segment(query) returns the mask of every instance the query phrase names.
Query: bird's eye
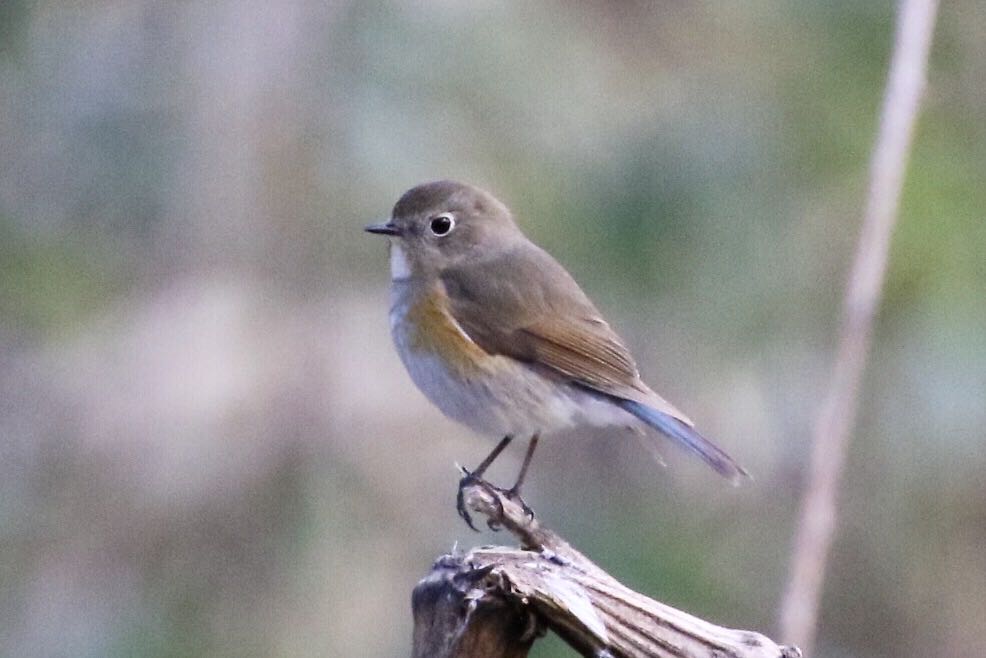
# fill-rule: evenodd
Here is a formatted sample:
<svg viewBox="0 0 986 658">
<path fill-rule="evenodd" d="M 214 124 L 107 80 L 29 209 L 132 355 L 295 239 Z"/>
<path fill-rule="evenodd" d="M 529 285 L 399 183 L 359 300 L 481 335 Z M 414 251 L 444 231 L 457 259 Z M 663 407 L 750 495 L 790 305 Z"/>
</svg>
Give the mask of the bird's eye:
<svg viewBox="0 0 986 658">
<path fill-rule="evenodd" d="M 432 218 L 430 222 L 430 231 L 437 236 L 443 236 L 449 233 L 455 226 L 455 219 L 450 213 L 443 213 Z"/>
</svg>

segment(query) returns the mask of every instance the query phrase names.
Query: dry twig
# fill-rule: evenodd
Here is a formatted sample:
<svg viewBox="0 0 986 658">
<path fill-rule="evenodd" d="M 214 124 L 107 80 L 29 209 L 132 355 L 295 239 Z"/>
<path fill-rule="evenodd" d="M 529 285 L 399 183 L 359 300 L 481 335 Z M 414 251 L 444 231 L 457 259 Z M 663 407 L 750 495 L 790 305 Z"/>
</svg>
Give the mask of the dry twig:
<svg viewBox="0 0 986 658">
<path fill-rule="evenodd" d="M 813 644 L 825 568 L 836 525 L 836 499 L 852 427 L 856 416 L 858 393 L 871 339 L 873 320 L 879 306 L 889 246 L 924 83 L 938 0 L 902 0 L 894 48 L 883 104 L 878 136 L 872 157 L 870 172 L 871 179 L 861 234 L 846 292 L 837 355 L 829 387 L 814 424 L 812 454 L 787 588 L 782 602 L 780 626 L 782 637 L 796 641 L 808 652 Z"/>
</svg>

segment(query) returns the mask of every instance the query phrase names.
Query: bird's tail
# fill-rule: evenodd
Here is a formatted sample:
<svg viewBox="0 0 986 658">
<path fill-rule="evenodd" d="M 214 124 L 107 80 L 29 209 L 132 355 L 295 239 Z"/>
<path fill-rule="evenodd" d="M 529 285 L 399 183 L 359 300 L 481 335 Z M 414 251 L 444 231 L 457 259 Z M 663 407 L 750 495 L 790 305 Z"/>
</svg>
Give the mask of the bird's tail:
<svg viewBox="0 0 986 658">
<path fill-rule="evenodd" d="M 727 454 L 711 442 L 702 436 L 689 425 L 668 414 L 636 401 L 619 398 L 618 403 L 620 407 L 700 457 L 711 467 L 734 484 L 739 484 L 743 478 L 749 477 L 748 473 Z"/>
</svg>

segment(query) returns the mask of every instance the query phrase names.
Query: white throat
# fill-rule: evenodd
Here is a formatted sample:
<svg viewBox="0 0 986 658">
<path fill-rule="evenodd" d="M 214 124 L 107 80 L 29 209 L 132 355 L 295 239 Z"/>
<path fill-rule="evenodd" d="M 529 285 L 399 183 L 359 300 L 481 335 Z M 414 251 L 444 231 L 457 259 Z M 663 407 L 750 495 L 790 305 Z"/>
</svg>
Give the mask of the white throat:
<svg viewBox="0 0 986 658">
<path fill-rule="evenodd" d="M 391 277 L 392 281 L 401 281 L 410 278 L 411 274 L 411 269 L 404 250 L 395 239 L 390 246 L 390 261 Z"/>
</svg>

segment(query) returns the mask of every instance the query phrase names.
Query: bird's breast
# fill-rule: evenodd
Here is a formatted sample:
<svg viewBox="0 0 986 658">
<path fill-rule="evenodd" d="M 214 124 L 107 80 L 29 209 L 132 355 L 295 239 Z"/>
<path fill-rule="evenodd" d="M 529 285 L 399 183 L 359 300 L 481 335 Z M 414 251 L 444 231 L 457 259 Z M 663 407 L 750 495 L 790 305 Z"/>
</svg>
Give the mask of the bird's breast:
<svg viewBox="0 0 986 658">
<path fill-rule="evenodd" d="M 412 283 L 394 282 L 393 296 L 390 317 L 392 333 L 396 344 L 403 357 L 411 353 L 436 357 L 453 372 L 465 376 L 494 366 L 495 359 L 470 338 L 451 314 L 447 294 L 438 283 L 423 291 L 414 291 Z"/>
</svg>

